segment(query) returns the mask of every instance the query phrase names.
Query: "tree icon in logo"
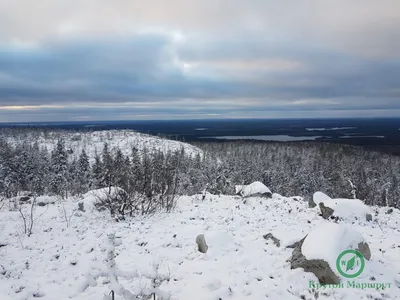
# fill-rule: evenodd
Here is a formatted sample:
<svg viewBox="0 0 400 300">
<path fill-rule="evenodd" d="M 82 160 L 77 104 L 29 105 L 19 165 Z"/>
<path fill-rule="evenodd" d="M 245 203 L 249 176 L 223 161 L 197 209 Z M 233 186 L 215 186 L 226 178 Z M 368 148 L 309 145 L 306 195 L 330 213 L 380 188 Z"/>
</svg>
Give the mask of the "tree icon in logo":
<svg viewBox="0 0 400 300">
<path fill-rule="evenodd" d="M 355 250 L 344 250 L 338 257 L 336 261 L 336 266 L 339 273 L 344 277 L 349 278 L 353 278 L 357 277 L 363 272 L 365 265 L 365 261 L 363 255 L 359 252 Z"/>
</svg>

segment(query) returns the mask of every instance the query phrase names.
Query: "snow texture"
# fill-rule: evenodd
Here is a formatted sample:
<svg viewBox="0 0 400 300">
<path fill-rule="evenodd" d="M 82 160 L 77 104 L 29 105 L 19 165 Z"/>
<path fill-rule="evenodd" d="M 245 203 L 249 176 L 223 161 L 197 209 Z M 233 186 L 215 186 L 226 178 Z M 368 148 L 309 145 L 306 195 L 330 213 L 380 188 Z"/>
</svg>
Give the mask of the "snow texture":
<svg viewBox="0 0 400 300">
<path fill-rule="evenodd" d="M 112 288 L 116 294 L 115 300 L 149 299 L 152 293 L 157 294 L 157 299 L 182 300 L 242 300 L 246 299 L 293 300 L 315 300 L 314 294 L 309 287 L 309 280 L 317 281 L 316 276 L 301 269 L 291 270 L 289 260 L 293 250 L 285 247 L 311 233 L 310 241 L 304 245 L 307 255 L 319 255 L 321 249 L 329 248 L 327 236 L 333 234 L 332 239 L 339 240 L 326 255 L 329 260 L 345 245 L 359 240 L 359 236 L 343 229 L 331 229 L 331 223 L 321 218 L 315 209 L 309 209 L 306 202 L 298 201 L 275 194 L 267 203 L 256 197 L 248 198 L 245 204 L 238 197 L 208 195 L 204 201 L 200 195 L 180 197 L 176 210 L 170 214 L 162 213 L 144 217 L 139 216 L 120 222 L 113 221 L 107 212 L 78 212 L 78 203 L 83 199 L 69 199 L 64 201 L 54 198 L 52 204 L 37 208 L 35 213 L 36 219 L 32 234 L 29 238 L 21 232 L 22 222 L 18 211 L 10 211 L 5 206 L 0 212 L 0 243 L 5 246 L 0 247 L 0 300 L 52 300 L 56 299 L 87 300 L 107 299 Z M 367 222 L 363 219 L 351 221 L 351 227 L 365 237 L 371 248 L 372 260 L 368 262 L 360 280 L 391 283 L 391 287 L 383 291 L 346 288 L 340 289 L 326 288 L 319 291 L 318 300 L 336 300 L 400 299 L 400 256 L 400 212 L 396 209 L 389 215 L 385 213 L 387 208 L 374 207 L 376 214 L 375 222 Z M 198 253 L 195 237 L 204 232 L 209 248 L 207 254 Z M 262 237 L 269 232 L 281 241 L 280 249 Z M 68 226 L 64 216 L 72 217 Z"/>
</svg>

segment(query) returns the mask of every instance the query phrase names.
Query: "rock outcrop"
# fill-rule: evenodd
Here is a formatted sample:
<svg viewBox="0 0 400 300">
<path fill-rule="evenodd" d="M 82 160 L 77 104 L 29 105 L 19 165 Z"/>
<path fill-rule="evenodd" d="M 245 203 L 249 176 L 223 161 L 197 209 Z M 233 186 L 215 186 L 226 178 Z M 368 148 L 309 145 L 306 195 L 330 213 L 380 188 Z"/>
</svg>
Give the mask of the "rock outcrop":
<svg viewBox="0 0 400 300">
<path fill-rule="evenodd" d="M 297 245 L 293 251 L 292 256 L 290 261 L 292 269 L 303 268 L 305 272 L 310 272 L 315 274 L 321 284 L 340 284 L 340 278 L 334 273 L 330 267 L 329 263 L 321 259 L 314 259 L 308 260 L 303 254 L 301 249 L 304 241 L 307 237 L 307 236 L 301 240 Z"/>
<path fill-rule="evenodd" d="M 328 219 L 333 215 L 334 211 L 334 210 L 329 207 L 325 206 L 323 202 L 320 202 L 319 205 L 320 210 L 323 218 L 326 219 Z"/>
</svg>

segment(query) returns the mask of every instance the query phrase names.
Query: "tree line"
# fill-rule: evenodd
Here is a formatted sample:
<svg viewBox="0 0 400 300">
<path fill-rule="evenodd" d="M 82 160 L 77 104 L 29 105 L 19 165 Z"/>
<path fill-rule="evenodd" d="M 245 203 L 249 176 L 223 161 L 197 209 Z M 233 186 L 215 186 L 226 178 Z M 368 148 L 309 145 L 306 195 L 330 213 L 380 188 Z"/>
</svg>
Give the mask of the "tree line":
<svg viewBox="0 0 400 300">
<path fill-rule="evenodd" d="M 177 195 L 191 195 L 200 193 L 205 190 L 214 194 L 235 194 L 235 185 L 246 184 L 256 181 L 261 181 L 273 191 L 285 196 L 295 196 L 312 197 L 314 192 L 321 191 L 333 197 L 354 198 L 363 199 L 368 205 L 375 205 L 400 207 L 400 184 L 400 157 L 366 150 L 358 147 L 345 145 L 313 142 L 269 143 L 242 141 L 217 143 L 211 142 L 193 144 L 203 150 L 203 155 L 189 155 L 183 150 L 165 152 L 145 149 L 139 152 L 134 146 L 128 155 L 124 155 L 122 150 L 117 148 L 110 149 L 105 142 L 102 151 L 90 158 L 85 149 L 77 155 L 66 149 L 64 141 L 61 137 L 51 152 L 35 143 L 24 141 L 12 144 L 0 139 L 0 194 L 7 198 L 15 196 L 21 191 L 29 191 L 39 195 L 50 194 L 66 198 L 72 195 L 81 195 L 92 189 L 119 187 L 125 191 L 127 196 L 121 204 L 132 212 L 150 213 L 160 209 L 172 209 Z M 109 205 L 110 210 L 118 210 L 118 207 Z"/>
<path fill-rule="evenodd" d="M 12 145 L 0 139 L 0 195 L 6 198 L 14 197 L 27 190 L 37 196 L 48 194 L 66 198 L 70 196 L 81 195 L 93 189 L 107 188 L 110 192 L 110 199 L 104 201 L 116 200 L 120 203 L 110 203 L 106 208 L 114 214 L 122 202 L 131 208 L 140 204 L 142 213 L 149 213 L 161 208 L 169 210 L 173 208 L 179 182 L 178 169 L 186 154 L 183 150 L 165 153 L 161 151 L 150 151 L 146 149 L 140 153 L 134 146 L 131 150 L 130 155 L 124 155 L 120 148 L 110 149 L 106 142 L 101 152 L 96 153 L 92 161 L 84 149 L 78 156 L 74 155 L 71 150 L 66 148 L 64 140 L 60 138 L 51 153 L 45 148 L 40 148 L 37 142 L 32 144 L 25 142 Z M 113 187 L 118 187 L 125 191 L 123 197 L 112 195 L 111 191 Z"/>
<path fill-rule="evenodd" d="M 261 181 L 274 192 L 287 196 L 301 196 L 309 198 L 317 191 L 321 191 L 335 198 L 359 198 L 369 205 L 400 207 L 400 157 L 365 149 L 361 147 L 323 142 L 266 142 L 234 141 L 236 142 L 208 143 L 194 143 L 205 151 L 205 174 L 212 177 L 207 179 L 213 193 L 234 193 L 234 184 L 248 184 L 256 180 Z"/>
</svg>

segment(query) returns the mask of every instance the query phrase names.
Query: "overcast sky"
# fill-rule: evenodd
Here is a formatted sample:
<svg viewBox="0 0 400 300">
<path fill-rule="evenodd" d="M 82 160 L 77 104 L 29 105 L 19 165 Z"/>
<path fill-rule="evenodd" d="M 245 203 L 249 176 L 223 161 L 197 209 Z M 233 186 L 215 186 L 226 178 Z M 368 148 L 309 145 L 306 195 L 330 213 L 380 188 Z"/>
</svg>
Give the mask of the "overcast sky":
<svg viewBox="0 0 400 300">
<path fill-rule="evenodd" d="M 0 0 L 0 122 L 156 119 L 234 118 L 263 117 L 268 118 L 303 117 L 365 117 L 400 116 L 400 0 L 180 0 L 37 0 Z"/>
</svg>

